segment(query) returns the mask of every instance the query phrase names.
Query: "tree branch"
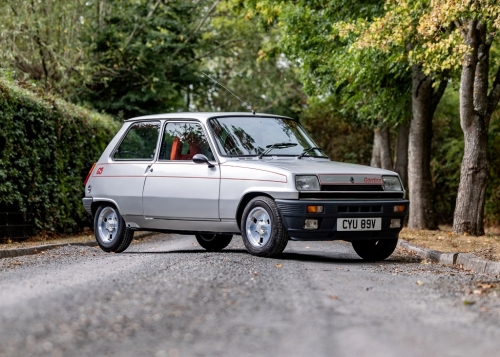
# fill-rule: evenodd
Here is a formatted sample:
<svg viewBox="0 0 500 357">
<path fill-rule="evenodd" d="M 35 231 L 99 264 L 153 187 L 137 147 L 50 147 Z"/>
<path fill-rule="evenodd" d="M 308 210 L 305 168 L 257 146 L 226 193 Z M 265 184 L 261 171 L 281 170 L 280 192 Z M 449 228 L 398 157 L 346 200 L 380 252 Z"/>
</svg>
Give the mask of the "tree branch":
<svg viewBox="0 0 500 357">
<path fill-rule="evenodd" d="M 455 20 L 454 22 L 456 26 L 460 31 L 462 35 L 464 38 L 465 39 L 467 35 L 467 32 L 463 29 L 463 25 L 460 21 L 460 20 L 456 19 L 458 20 Z"/>
<path fill-rule="evenodd" d="M 18 17 L 19 15 L 15 8 L 12 4 L 12 3 L 9 2 L 9 4 L 13 13 L 14 13 L 14 15 Z"/>
<path fill-rule="evenodd" d="M 208 52 L 202 55 L 192 59 L 188 62 L 185 64 L 187 65 L 191 64 L 193 62 L 204 58 L 207 57 L 218 50 L 232 43 L 237 42 L 243 41 L 243 39 L 232 39 L 234 40 L 230 40 L 220 45 Z"/>
<path fill-rule="evenodd" d="M 157 0 L 153 7 L 148 14 L 146 18 L 146 20 L 152 17 L 157 9 L 162 0 Z M 138 27 L 138 23 L 136 23 L 132 32 L 128 38 L 124 46 L 124 49 L 128 46 L 134 35 Z M 165 4 L 166 6 L 168 3 L 168 1 L 166 1 Z"/>
<path fill-rule="evenodd" d="M 183 42 L 181 46 L 178 47 L 174 53 L 173 52 L 172 58 L 175 58 L 181 50 L 183 46 L 184 45 L 190 40 L 191 40 L 194 34 L 197 33 L 209 17 L 212 12 L 221 0 L 217 0 L 208 11 L 204 17 L 200 22 L 196 28 L 189 34 Z"/>
</svg>

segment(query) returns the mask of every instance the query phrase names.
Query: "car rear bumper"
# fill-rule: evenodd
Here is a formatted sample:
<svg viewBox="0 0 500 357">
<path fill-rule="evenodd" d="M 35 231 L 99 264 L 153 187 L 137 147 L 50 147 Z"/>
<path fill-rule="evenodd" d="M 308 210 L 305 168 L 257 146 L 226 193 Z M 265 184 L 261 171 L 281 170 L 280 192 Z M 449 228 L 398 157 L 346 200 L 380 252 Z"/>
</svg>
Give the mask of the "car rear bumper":
<svg viewBox="0 0 500 357">
<path fill-rule="evenodd" d="M 326 240 L 344 240 L 349 241 L 371 239 L 396 239 L 403 226 L 405 218 L 408 212 L 408 207 L 409 201 L 401 199 L 389 200 L 355 200 L 279 200 L 275 200 L 291 240 L 309 241 Z M 337 231 L 337 218 L 381 218 L 381 230 L 371 231 Z M 306 219 L 313 219 L 318 221 L 318 229 L 310 230 L 304 228 Z M 323 213 L 308 213 L 306 207 L 310 205 L 319 206 L 323 206 Z M 396 228 L 389 228 L 393 219 L 400 219 L 400 227 Z M 404 212 L 394 212 L 394 205 L 404 205 Z"/>
</svg>

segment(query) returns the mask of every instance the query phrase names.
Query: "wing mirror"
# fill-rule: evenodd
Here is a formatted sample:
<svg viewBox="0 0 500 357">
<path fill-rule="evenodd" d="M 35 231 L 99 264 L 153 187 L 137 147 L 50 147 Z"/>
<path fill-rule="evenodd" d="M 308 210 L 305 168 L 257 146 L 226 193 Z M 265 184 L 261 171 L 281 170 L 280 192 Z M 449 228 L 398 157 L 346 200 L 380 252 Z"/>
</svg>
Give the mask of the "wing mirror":
<svg viewBox="0 0 500 357">
<path fill-rule="evenodd" d="M 196 154 L 192 157 L 192 161 L 197 164 L 207 164 L 209 168 L 213 168 L 214 166 L 214 165 L 210 163 L 208 158 L 205 155 L 201 154 Z"/>
</svg>

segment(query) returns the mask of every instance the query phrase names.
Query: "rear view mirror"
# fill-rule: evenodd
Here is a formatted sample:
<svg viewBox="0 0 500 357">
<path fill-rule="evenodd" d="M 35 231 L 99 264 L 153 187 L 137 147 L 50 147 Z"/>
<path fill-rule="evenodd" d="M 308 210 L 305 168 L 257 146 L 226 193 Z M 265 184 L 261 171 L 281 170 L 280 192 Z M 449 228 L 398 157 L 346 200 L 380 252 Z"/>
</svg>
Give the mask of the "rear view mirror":
<svg viewBox="0 0 500 357">
<path fill-rule="evenodd" d="M 206 156 L 202 154 L 196 154 L 192 157 L 192 161 L 197 164 L 203 164 L 203 163 L 207 164 L 209 168 L 213 168 L 214 166 L 215 165 L 211 164 Z"/>
</svg>

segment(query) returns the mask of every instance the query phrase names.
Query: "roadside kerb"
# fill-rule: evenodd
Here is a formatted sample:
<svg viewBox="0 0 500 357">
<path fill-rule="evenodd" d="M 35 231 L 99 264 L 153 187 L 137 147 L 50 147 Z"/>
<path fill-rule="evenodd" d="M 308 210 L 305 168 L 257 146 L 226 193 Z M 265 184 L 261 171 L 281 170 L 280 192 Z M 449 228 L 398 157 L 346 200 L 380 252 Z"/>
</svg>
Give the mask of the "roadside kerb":
<svg viewBox="0 0 500 357">
<path fill-rule="evenodd" d="M 404 249 L 415 253 L 423 258 L 428 259 L 434 262 L 446 265 L 456 265 L 463 269 L 472 271 L 478 273 L 483 273 L 493 275 L 500 275 L 500 262 L 489 261 L 478 257 L 471 253 L 447 253 L 429 249 L 414 245 L 404 240 L 400 239 L 398 242 L 398 246 Z"/>
<path fill-rule="evenodd" d="M 89 247 L 97 246 L 97 243 L 94 239 L 93 241 L 83 242 L 72 242 L 53 244 L 49 244 L 31 247 L 24 248 L 10 249 L 0 250 L 0 259 L 5 258 L 10 258 L 22 256 L 27 255 L 31 255 L 39 253 L 44 251 L 61 247 L 66 246 L 91 246 Z M 142 232 L 134 235 L 134 239 L 139 239 L 158 234 L 153 232 Z"/>
</svg>

